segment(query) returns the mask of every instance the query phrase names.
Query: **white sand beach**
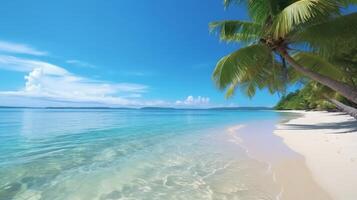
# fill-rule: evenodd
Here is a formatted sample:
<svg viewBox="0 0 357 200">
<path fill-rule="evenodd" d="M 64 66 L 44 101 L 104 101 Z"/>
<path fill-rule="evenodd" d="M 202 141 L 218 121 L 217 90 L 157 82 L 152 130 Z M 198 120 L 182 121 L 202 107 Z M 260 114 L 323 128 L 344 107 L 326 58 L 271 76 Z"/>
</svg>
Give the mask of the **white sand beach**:
<svg viewBox="0 0 357 200">
<path fill-rule="evenodd" d="M 282 138 L 284 142 L 288 146 L 294 151 L 304 156 L 307 166 L 311 171 L 313 178 L 333 199 L 340 200 L 353 200 L 357 199 L 357 121 L 351 117 L 340 113 L 318 112 L 305 112 L 295 111 L 302 114 L 302 117 L 294 119 L 282 124 L 277 125 L 277 128 L 274 133 Z"/>
<path fill-rule="evenodd" d="M 306 165 L 304 157 L 287 146 L 282 140 L 282 138 L 274 134 L 273 133 L 276 128 L 276 120 L 267 121 L 260 121 L 258 126 L 254 123 L 249 123 L 242 126 L 235 126 L 228 128 L 228 133 L 233 136 L 235 142 L 245 149 L 247 154 L 252 158 L 266 164 L 267 169 L 266 172 L 272 175 L 273 181 L 280 189 L 275 199 L 280 200 L 302 200 L 300 199 L 309 200 L 327 200 L 334 199 L 321 187 L 317 183 L 314 179 L 309 169 Z"/>
</svg>

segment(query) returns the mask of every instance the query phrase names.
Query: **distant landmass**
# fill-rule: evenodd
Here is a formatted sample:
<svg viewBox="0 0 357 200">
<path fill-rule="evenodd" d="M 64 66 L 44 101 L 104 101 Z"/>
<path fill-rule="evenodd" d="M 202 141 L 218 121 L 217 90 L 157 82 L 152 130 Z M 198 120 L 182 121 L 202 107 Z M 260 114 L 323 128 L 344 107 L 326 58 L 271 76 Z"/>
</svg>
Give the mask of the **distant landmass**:
<svg viewBox="0 0 357 200">
<path fill-rule="evenodd" d="M 37 108 L 35 107 L 25 107 L 11 106 L 0 106 L 0 108 Z"/>
<path fill-rule="evenodd" d="M 36 109 L 135 109 L 137 108 L 121 107 L 29 107 L 13 106 L 0 106 L 0 108 L 19 108 Z"/>
<path fill-rule="evenodd" d="M 168 107 L 143 107 L 138 109 L 145 110 L 175 110 L 178 108 Z"/>
<path fill-rule="evenodd" d="M 274 108 L 270 107 L 217 107 L 213 108 L 208 108 L 211 110 L 274 110 Z"/>
<path fill-rule="evenodd" d="M 182 108 L 164 107 L 143 107 L 139 109 L 148 110 L 273 110 L 273 108 L 269 107 L 221 107 L 203 108 Z"/>
<path fill-rule="evenodd" d="M 133 110 L 137 109 L 144 110 L 274 110 L 274 108 L 268 107 L 222 107 L 202 108 L 184 108 L 164 107 L 143 107 L 139 108 L 121 107 L 26 107 L 6 106 L 0 106 L 0 108 L 6 109 L 7 108 L 11 109 L 15 108 L 30 109 L 114 109 L 121 110 L 119 109 L 128 110 Z"/>
</svg>

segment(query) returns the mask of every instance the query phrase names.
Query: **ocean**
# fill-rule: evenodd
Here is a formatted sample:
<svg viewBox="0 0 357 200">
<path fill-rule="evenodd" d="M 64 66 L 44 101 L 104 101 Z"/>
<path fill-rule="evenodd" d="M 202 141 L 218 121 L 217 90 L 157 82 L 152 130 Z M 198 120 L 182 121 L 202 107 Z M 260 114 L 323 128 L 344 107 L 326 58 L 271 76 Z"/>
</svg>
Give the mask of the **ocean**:
<svg viewBox="0 0 357 200">
<path fill-rule="evenodd" d="M 180 199 L 184 200 L 217 199 L 277 199 L 280 189 L 269 170 L 267 164 L 253 159 L 247 153 L 239 144 L 239 139 L 226 132 L 228 127 L 249 123 L 258 125 L 263 120 L 275 123 L 285 118 L 287 114 L 266 110 L 185 110 L 163 109 L 42 109 L 20 108 L 2 108 L 0 112 L 0 200 L 25 200 L 53 200 L 130 199 L 161 200 Z M 270 129 L 266 134 L 272 134 Z"/>
</svg>

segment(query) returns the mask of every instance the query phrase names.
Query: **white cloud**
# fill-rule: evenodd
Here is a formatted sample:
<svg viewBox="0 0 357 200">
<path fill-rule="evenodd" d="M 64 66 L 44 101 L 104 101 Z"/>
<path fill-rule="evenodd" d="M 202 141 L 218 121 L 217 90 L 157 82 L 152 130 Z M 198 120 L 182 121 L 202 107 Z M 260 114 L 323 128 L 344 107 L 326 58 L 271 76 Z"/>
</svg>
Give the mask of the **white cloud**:
<svg viewBox="0 0 357 200">
<path fill-rule="evenodd" d="M 29 72 L 35 69 L 36 68 L 41 68 L 45 74 L 56 75 L 64 75 L 70 73 L 62 67 L 45 62 L 36 60 L 25 59 L 17 57 L 4 55 L 0 55 L 0 69 L 3 69 L 12 71 Z"/>
<path fill-rule="evenodd" d="M 142 99 L 142 95 L 148 91 L 148 86 L 142 84 L 128 83 L 113 83 L 86 78 L 72 73 L 63 67 L 43 61 L 34 59 L 22 58 L 17 55 L 7 55 L 1 54 L 1 52 L 15 54 L 23 54 L 37 56 L 47 55 L 47 52 L 37 50 L 27 45 L 0 41 L 0 66 L 0 70 L 18 71 L 26 74 L 24 77 L 24 86 L 18 90 L 8 91 L 0 91 L 0 105 L 31 106 L 44 106 L 59 105 L 63 106 L 70 105 L 98 105 L 139 107 L 150 106 L 162 106 L 197 107 L 209 105 L 210 98 L 198 96 L 197 98 L 189 96 L 184 100 L 179 100 L 175 102 L 170 102 L 159 100 L 146 100 Z M 67 60 L 66 64 L 76 65 L 82 67 L 93 67 L 95 66 L 79 60 Z M 131 71 L 123 74 L 134 76 L 144 76 L 150 74 L 150 72 Z"/>
<path fill-rule="evenodd" d="M 101 81 L 89 79 L 73 74 L 61 67 L 56 65 L 41 61 L 18 58 L 19 57 L 0 55 L 0 68 L 8 70 L 24 72 L 28 73 L 25 77 L 25 87 L 16 91 L 4 91 L 0 92 L 0 95 L 4 96 L 9 96 L 43 98 L 55 100 L 75 102 L 91 102 L 115 105 L 123 105 L 146 104 L 146 102 L 140 102 L 137 98 L 141 97 L 143 93 L 147 92 L 148 87 L 146 85 L 130 83 L 109 83 Z"/>
<path fill-rule="evenodd" d="M 91 68 L 95 68 L 95 66 L 89 63 L 83 61 L 77 60 L 67 60 L 66 63 L 81 67 Z"/>
<path fill-rule="evenodd" d="M 42 51 L 36 50 L 36 49 L 25 44 L 21 44 L 8 42 L 4 41 L 0 41 L 0 51 L 2 52 L 20 54 L 25 54 L 39 56 L 47 55 L 49 53 Z"/>
<path fill-rule="evenodd" d="M 181 106 L 205 106 L 209 105 L 210 101 L 211 100 L 207 97 L 203 97 L 199 96 L 196 98 L 192 96 L 188 96 L 185 100 L 177 100 L 175 103 L 176 105 Z"/>
</svg>

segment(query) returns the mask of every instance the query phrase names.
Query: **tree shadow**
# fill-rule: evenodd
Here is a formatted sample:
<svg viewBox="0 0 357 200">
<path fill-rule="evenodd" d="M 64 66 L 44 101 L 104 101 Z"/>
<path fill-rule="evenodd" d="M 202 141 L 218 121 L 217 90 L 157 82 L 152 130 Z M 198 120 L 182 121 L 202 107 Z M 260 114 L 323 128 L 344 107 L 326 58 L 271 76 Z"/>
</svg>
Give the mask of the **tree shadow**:
<svg viewBox="0 0 357 200">
<path fill-rule="evenodd" d="M 334 129 L 335 131 L 330 133 L 325 133 L 328 134 L 341 134 L 346 133 L 357 132 L 357 121 L 352 120 L 350 121 L 339 122 L 331 123 L 321 123 L 312 125 L 292 124 L 286 124 L 285 127 L 286 129 L 293 130 L 304 130 L 308 129 L 312 130 Z M 341 129 L 341 131 L 336 131 L 337 130 L 338 130 Z"/>
</svg>

